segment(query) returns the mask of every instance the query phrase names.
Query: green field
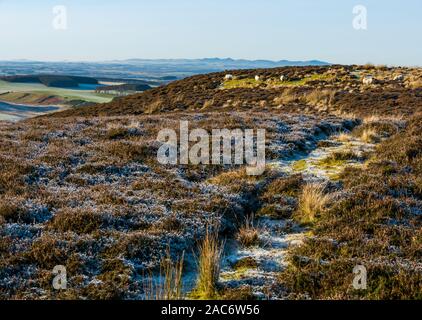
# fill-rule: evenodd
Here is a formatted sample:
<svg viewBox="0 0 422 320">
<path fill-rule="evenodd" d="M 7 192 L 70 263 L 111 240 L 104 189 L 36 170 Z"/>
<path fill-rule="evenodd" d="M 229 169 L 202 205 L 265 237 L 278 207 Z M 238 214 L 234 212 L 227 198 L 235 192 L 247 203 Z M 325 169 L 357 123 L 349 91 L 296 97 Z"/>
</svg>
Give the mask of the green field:
<svg viewBox="0 0 422 320">
<path fill-rule="evenodd" d="M 86 102 L 103 103 L 110 102 L 114 96 L 112 95 L 100 93 L 96 93 L 92 90 L 79 90 L 59 88 L 47 87 L 41 84 L 25 83 L 12 83 L 0 80 L 0 94 L 8 92 L 10 93 L 25 93 L 30 94 L 28 97 L 36 102 L 37 99 L 44 97 L 55 96 L 62 99 L 65 104 L 66 101 L 79 100 L 88 101 Z M 9 98 L 4 100 L 13 102 L 13 94 L 8 95 Z M 16 99 L 20 98 L 16 94 Z M 30 104 L 30 101 L 26 102 Z M 0 100 L 2 100 L 1 95 Z"/>
</svg>

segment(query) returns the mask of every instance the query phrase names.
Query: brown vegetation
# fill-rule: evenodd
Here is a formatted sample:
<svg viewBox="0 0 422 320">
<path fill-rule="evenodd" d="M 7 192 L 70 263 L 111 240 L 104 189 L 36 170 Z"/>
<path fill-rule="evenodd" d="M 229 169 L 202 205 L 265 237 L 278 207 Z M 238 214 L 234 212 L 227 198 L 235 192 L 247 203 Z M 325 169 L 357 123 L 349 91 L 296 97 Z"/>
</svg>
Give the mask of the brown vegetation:
<svg viewBox="0 0 422 320">
<path fill-rule="evenodd" d="M 421 185 L 422 143 L 421 137 L 422 117 L 419 113 L 410 120 L 406 129 L 381 144 L 367 168 L 347 170 L 341 178 L 344 182 L 344 198 L 328 206 L 316 220 L 313 232 L 315 236 L 305 241 L 304 245 L 291 251 L 291 267 L 282 274 L 281 282 L 290 289 L 292 297 L 300 298 L 308 295 L 313 298 L 356 299 L 362 298 L 375 299 L 421 299 L 420 285 L 422 281 L 421 265 L 422 249 L 420 238 L 422 240 L 420 212 L 422 201 Z M 352 270 L 356 264 L 365 265 L 368 276 L 368 290 L 355 290 L 352 286 L 353 275 Z"/>
</svg>

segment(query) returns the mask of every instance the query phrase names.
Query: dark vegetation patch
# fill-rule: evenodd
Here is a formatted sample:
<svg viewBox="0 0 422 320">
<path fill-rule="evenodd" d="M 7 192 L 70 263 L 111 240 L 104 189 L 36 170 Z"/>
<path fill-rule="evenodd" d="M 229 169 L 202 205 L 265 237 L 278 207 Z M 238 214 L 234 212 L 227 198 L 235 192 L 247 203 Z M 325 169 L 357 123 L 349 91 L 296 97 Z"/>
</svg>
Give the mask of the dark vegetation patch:
<svg viewBox="0 0 422 320">
<path fill-rule="evenodd" d="M 80 208 L 75 209 L 65 209 L 60 211 L 56 213 L 52 221 L 51 220 L 50 228 L 58 232 L 66 232 L 71 231 L 79 234 L 83 234 L 90 233 L 99 229 L 103 221 L 102 217 L 98 214 L 88 209 Z"/>
<path fill-rule="evenodd" d="M 100 93 L 103 92 L 115 91 L 120 92 L 126 92 L 128 91 L 139 92 L 148 90 L 152 88 L 150 85 L 146 84 L 131 84 L 129 83 L 127 84 L 103 86 L 101 86 L 97 87 L 95 91 Z"/>
<path fill-rule="evenodd" d="M 264 187 L 260 194 L 261 207 L 257 213 L 258 216 L 262 216 L 280 219 L 283 218 L 290 218 L 297 208 L 297 198 L 303 186 L 304 182 L 301 174 L 298 174 L 289 176 L 277 178 Z"/>
<path fill-rule="evenodd" d="M 0 77 L 0 79 L 5 81 L 19 83 L 39 83 L 43 84 L 48 87 L 59 87 L 64 88 L 73 87 L 77 87 L 81 84 L 97 84 L 98 80 L 88 77 L 75 76 L 61 75 L 23 75 L 21 76 L 10 76 Z"/>
</svg>

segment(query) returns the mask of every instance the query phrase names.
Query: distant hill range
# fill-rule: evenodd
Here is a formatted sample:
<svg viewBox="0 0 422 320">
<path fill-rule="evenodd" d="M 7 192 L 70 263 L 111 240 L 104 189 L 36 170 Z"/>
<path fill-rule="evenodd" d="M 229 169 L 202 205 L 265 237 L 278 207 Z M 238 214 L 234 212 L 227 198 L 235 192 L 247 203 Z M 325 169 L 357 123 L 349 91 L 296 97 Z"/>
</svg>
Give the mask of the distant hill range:
<svg viewBox="0 0 422 320">
<path fill-rule="evenodd" d="M 112 61 L 112 63 L 126 63 L 136 65 L 150 65 L 188 67 L 215 69 L 215 71 L 220 71 L 228 69 L 237 69 L 260 68 L 268 68 L 290 66 L 315 66 L 330 65 L 330 63 L 318 60 L 300 61 L 281 60 L 277 61 L 267 60 L 248 60 L 244 59 L 220 58 L 205 58 L 201 59 L 133 59 L 117 61 Z"/>
<path fill-rule="evenodd" d="M 262 68 L 268 68 L 292 66 L 319 66 L 330 65 L 330 63 L 318 60 L 302 61 L 297 61 L 281 60 L 277 61 L 265 60 L 253 60 L 224 58 L 205 58 L 203 59 L 134 59 L 115 61 L 111 61 L 108 63 L 119 64 L 125 64 L 146 69 L 147 70 L 155 70 L 159 68 L 164 72 L 170 74 L 175 74 L 186 73 L 186 75 L 202 74 L 227 70 L 251 69 Z"/>
<path fill-rule="evenodd" d="M 106 78 L 113 79 L 125 79 L 142 80 L 151 85 L 158 85 L 197 74 L 203 74 L 228 70 L 268 68 L 291 66 L 318 66 L 331 65 L 327 62 L 317 60 L 303 61 L 297 61 L 281 60 L 277 61 L 263 60 L 252 60 L 223 58 L 206 58 L 202 59 L 135 59 L 94 62 L 51 62 L 29 61 L 0 61 L 0 75 L 9 76 L 26 74 L 30 75 L 39 74 L 49 74 L 83 76 L 92 77 L 98 79 Z"/>
</svg>

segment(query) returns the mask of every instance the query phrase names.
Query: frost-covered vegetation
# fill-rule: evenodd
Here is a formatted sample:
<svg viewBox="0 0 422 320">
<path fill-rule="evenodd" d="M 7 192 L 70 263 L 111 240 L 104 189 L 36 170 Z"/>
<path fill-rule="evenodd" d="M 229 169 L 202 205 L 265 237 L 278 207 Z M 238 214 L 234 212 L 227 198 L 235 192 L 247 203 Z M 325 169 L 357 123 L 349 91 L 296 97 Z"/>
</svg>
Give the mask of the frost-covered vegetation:
<svg viewBox="0 0 422 320">
<path fill-rule="evenodd" d="M 118 99 L 111 103 L 76 109 L 15 123 L 0 122 L 0 298 L 50 299 L 55 298 L 97 299 L 212 298 L 234 299 L 269 298 L 390 299 L 421 298 L 422 135 L 420 69 L 390 68 L 367 66 L 333 66 L 232 71 L 234 80 L 247 79 L 259 74 L 259 86 L 228 88 L 223 87 L 224 73 L 196 76 L 136 95 Z M 267 166 L 263 176 L 247 176 L 244 166 L 196 165 L 162 166 L 156 159 L 158 131 L 165 128 L 178 130 L 180 120 L 188 120 L 192 128 L 267 129 Z M 67 266 L 69 289 L 60 291 L 52 289 L 53 268 L 57 265 Z M 364 265 L 368 272 L 368 290 L 353 290 L 353 266 Z M 360 79 L 370 72 L 377 80 L 373 85 L 363 86 Z M 296 80 L 294 86 L 278 84 Z"/>
<path fill-rule="evenodd" d="M 103 118 L 40 118 L 14 124 L 1 123 L 0 158 L 0 213 L 1 255 L 0 284 L 2 298 L 139 298 L 144 290 L 139 279 L 151 272 L 157 271 L 169 243 L 172 255 L 179 255 L 184 251 L 190 254 L 204 234 L 206 224 L 218 222 L 221 226 L 221 232 L 229 234 L 234 232 L 238 219 L 243 216 L 252 202 L 251 193 L 261 179 L 271 175 L 270 171 L 263 177 L 251 182 L 241 168 L 214 166 L 161 166 L 155 158 L 159 145 L 156 141 L 158 131 L 163 128 L 178 128 L 179 119 L 186 119 L 199 128 L 267 128 L 269 158 L 289 157 L 298 152 L 305 152 L 315 147 L 317 139 L 354 126 L 354 121 L 334 117 L 323 119 L 313 116 L 234 112 L 223 114 L 217 118 L 211 113 L 150 116 L 130 116 Z M 56 293 L 51 287 L 50 279 L 53 267 L 59 264 L 68 266 L 69 290 Z M 186 269 L 193 268 L 189 263 L 188 256 Z"/>
<path fill-rule="evenodd" d="M 422 116 L 419 114 L 412 117 L 404 130 L 381 143 L 363 168 L 348 168 L 340 175 L 341 185 L 339 191 L 331 193 L 337 199 L 324 208 L 314 223 L 312 236 L 308 238 L 302 246 L 294 248 L 290 253 L 290 265 L 280 277 L 281 286 L 289 288 L 292 299 L 305 297 L 331 299 L 421 299 L 422 269 L 422 230 L 421 226 L 422 190 Z M 355 276 L 350 272 L 356 264 L 366 266 L 368 277 L 368 290 L 355 290 L 350 284 Z M 355 132 L 366 132 L 368 125 L 365 125 Z M 385 134 L 378 124 L 377 136 Z M 370 123 L 369 127 L 375 128 L 375 123 Z"/>
</svg>

